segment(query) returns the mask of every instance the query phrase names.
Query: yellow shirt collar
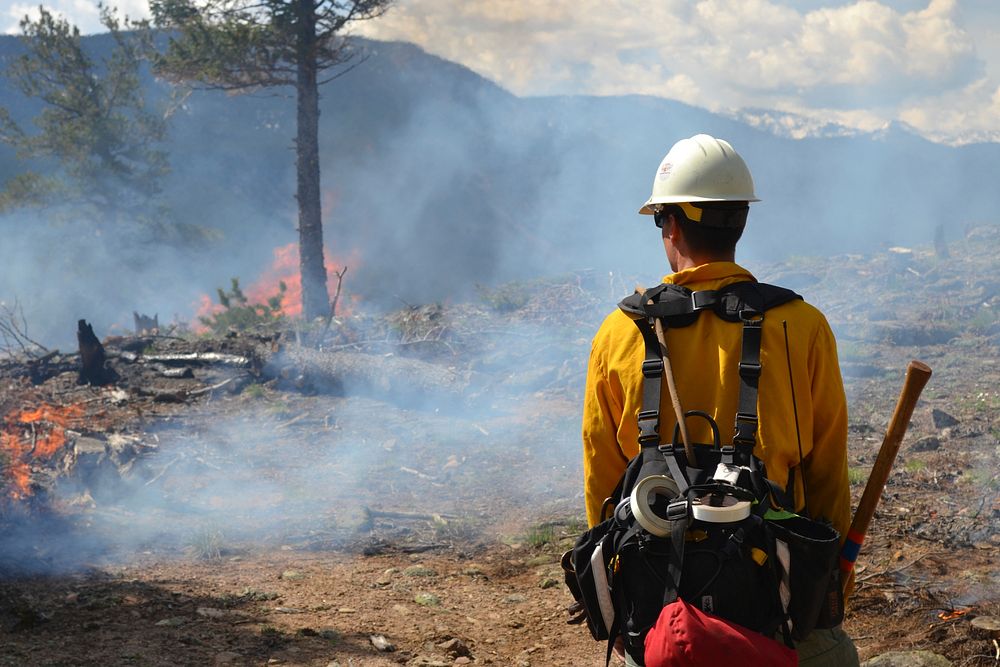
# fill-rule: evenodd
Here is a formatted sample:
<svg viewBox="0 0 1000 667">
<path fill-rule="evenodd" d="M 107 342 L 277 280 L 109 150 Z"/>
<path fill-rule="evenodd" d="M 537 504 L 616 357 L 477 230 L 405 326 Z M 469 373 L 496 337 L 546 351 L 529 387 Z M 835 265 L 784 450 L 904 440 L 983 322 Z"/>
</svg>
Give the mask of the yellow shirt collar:
<svg viewBox="0 0 1000 667">
<path fill-rule="evenodd" d="M 664 276 L 662 282 L 680 285 L 689 285 L 695 283 L 721 281 L 728 283 L 747 280 L 756 281 L 755 277 L 747 270 L 733 262 L 711 262 Z"/>
</svg>

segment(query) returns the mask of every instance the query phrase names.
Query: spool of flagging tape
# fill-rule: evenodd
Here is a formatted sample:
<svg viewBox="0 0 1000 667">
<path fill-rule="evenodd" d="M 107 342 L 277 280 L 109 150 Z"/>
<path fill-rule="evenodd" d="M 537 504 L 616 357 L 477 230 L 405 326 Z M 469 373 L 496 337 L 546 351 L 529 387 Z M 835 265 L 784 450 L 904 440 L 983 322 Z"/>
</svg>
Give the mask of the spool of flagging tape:
<svg viewBox="0 0 1000 667">
<path fill-rule="evenodd" d="M 747 501 L 742 501 L 732 496 L 724 495 L 710 495 L 694 499 L 692 506 L 692 514 L 695 519 L 709 523 L 727 523 L 736 522 L 748 517 L 751 511 L 751 503 Z"/>
<path fill-rule="evenodd" d="M 651 534 L 660 537 L 668 537 L 671 533 L 671 524 L 667 519 L 656 514 L 651 506 L 659 499 L 668 501 L 675 499 L 679 494 L 679 489 L 677 485 L 670 477 L 662 475 L 653 475 L 644 478 L 637 483 L 630 497 L 630 508 L 634 517 L 641 527 Z"/>
</svg>

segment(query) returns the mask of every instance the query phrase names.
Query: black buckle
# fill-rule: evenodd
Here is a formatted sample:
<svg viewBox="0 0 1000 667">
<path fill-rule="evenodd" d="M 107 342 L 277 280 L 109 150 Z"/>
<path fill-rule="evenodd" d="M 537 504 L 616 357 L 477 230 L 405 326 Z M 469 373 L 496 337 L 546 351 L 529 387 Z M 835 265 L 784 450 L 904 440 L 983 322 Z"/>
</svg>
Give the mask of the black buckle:
<svg viewBox="0 0 1000 667">
<path fill-rule="evenodd" d="M 691 292 L 691 305 L 693 312 L 714 306 L 717 301 L 717 292 L 714 290 L 704 290 L 700 291 Z"/>
<path fill-rule="evenodd" d="M 689 515 L 689 503 L 687 499 L 672 501 L 667 507 L 666 514 L 666 519 L 669 521 L 676 521 L 684 519 Z"/>
<path fill-rule="evenodd" d="M 758 419 L 755 414 L 737 413 L 735 427 L 735 434 L 733 440 L 734 444 L 747 444 L 751 445 L 755 444 L 755 437 L 758 426 Z"/>
<path fill-rule="evenodd" d="M 643 361 L 642 366 L 642 373 L 645 378 L 657 378 L 662 376 L 664 367 L 662 359 L 648 359 Z"/>
<path fill-rule="evenodd" d="M 747 378 L 760 377 L 763 364 L 751 362 L 740 361 L 739 366 L 739 373 L 741 377 Z"/>
<path fill-rule="evenodd" d="M 741 321 L 748 327 L 761 327 L 764 317 L 763 313 L 751 307 L 747 307 L 740 310 L 738 314 Z"/>
<path fill-rule="evenodd" d="M 637 420 L 639 431 L 638 443 L 642 446 L 646 446 L 649 442 L 659 443 L 659 413 L 655 410 L 650 411 L 643 411 L 639 413 Z"/>
</svg>

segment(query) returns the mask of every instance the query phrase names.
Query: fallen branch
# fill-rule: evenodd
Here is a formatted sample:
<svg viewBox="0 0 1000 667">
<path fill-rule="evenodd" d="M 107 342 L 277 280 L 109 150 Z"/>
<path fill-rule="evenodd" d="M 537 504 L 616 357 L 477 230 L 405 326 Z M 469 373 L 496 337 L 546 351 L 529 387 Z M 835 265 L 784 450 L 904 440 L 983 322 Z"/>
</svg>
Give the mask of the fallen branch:
<svg viewBox="0 0 1000 667">
<path fill-rule="evenodd" d="M 233 382 L 235 378 L 230 378 L 216 384 L 206 387 L 189 391 L 187 393 L 188 397 L 199 396 L 204 394 L 213 392 Z"/>
<path fill-rule="evenodd" d="M 169 462 L 163 467 L 159 473 L 145 483 L 145 486 L 150 486 L 163 476 L 174 464 L 182 458 L 184 458 L 183 454 L 176 457 Z"/>
</svg>

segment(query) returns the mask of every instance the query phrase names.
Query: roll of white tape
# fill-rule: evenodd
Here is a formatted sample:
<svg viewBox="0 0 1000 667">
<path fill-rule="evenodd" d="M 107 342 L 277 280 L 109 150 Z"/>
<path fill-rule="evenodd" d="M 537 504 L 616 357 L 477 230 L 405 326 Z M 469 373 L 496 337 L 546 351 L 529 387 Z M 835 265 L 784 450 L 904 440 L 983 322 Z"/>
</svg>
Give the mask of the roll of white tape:
<svg viewBox="0 0 1000 667">
<path fill-rule="evenodd" d="M 651 502 L 658 496 L 663 496 L 670 500 L 676 498 L 679 494 L 679 489 L 677 485 L 670 477 L 662 475 L 653 475 L 644 478 L 637 483 L 630 497 L 630 508 L 635 519 L 644 530 L 658 537 L 669 537 L 671 532 L 671 525 L 668 520 L 655 514 L 651 507 Z"/>
<path fill-rule="evenodd" d="M 748 501 L 741 501 L 732 496 L 722 496 L 722 505 L 714 504 L 709 504 L 701 498 L 694 499 L 692 506 L 692 512 L 695 519 L 709 523 L 729 523 L 739 521 L 749 516 L 752 504 Z"/>
</svg>

